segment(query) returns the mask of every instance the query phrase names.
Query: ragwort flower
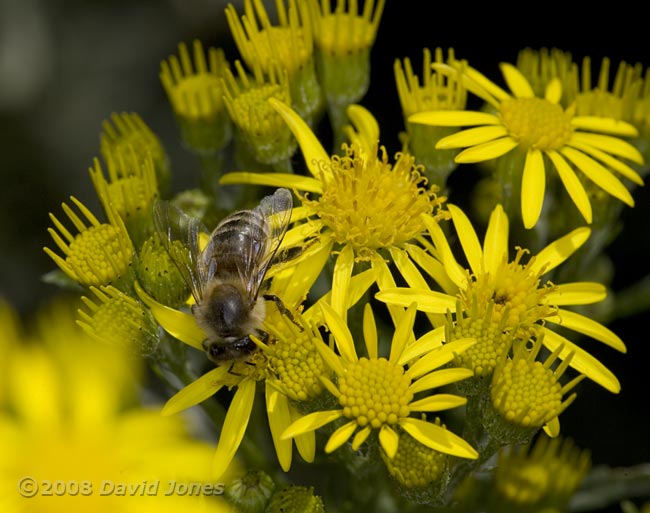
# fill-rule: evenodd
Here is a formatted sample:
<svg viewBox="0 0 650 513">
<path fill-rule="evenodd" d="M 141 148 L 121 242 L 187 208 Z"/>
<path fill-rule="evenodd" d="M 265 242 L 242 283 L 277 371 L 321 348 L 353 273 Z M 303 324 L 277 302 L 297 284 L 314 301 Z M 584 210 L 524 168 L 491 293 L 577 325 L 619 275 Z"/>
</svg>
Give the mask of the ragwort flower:
<svg viewBox="0 0 650 513">
<path fill-rule="evenodd" d="M 562 108 L 559 103 L 562 93 L 562 86 L 559 79 L 552 80 L 546 87 L 544 98 L 536 97 L 530 83 L 514 65 L 502 63 L 501 70 L 512 94 L 505 91 L 470 66 L 459 71 L 451 67 L 437 65 L 437 69 L 446 69 L 453 75 L 461 73 L 465 87 L 484 100 L 494 109 L 495 113 L 467 111 L 437 111 L 418 113 L 408 118 L 410 122 L 439 126 L 470 126 L 474 127 L 444 138 L 435 146 L 442 149 L 465 148 L 456 158 L 457 163 L 474 163 L 498 158 L 517 148 L 526 156 L 521 177 L 521 214 L 525 228 L 532 228 L 538 221 L 543 205 L 546 182 L 546 160 L 550 162 L 557 172 L 568 194 L 586 221 L 592 222 L 592 208 L 585 187 L 576 173 L 576 168 L 598 187 L 629 206 L 634 206 L 634 201 L 629 191 L 617 174 L 639 185 L 643 184 L 641 177 L 624 160 L 643 165 L 643 157 L 635 147 L 616 136 L 634 137 L 638 133 L 635 127 L 625 122 L 610 118 L 576 115 L 575 107 Z"/>
<path fill-rule="evenodd" d="M 428 186 L 410 154 L 398 153 L 394 165 L 389 162 L 384 148 L 377 152 L 378 129 L 375 119 L 362 107 L 350 108 L 349 112 L 359 129 L 354 135 L 352 144 L 345 147 L 345 156 L 329 156 L 307 124 L 289 107 L 279 101 L 269 100 L 274 108 L 281 114 L 298 141 L 311 177 L 294 174 L 236 172 L 223 175 L 221 184 L 246 183 L 285 187 L 302 192 L 302 206 L 293 209 L 292 217 L 293 227 L 288 230 L 284 240 L 285 247 L 303 246 L 310 240 L 313 248 L 325 247 L 330 252 L 338 251 L 334 270 L 332 292 L 332 306 L 342 316 L 348 285 L 356 261 L 370 261 L 372 267 L 377 269 L 380 286 L 394 286 L 394 281 L 386 264 L 383 253 L 387 251 L 403 273 L 413 265 L 405 250 L 409 242 L 420 236 L 426 230 L 421 214 L 437 219 L 440 207 L 445 199 L 436 196 L 437 186 Z M 419 279 L 409 272 L 406 279 Z M 309 258 L 311 247 L 302 257 Z M 439 279 L 444 281 L 443 272 L 438 272 Z M 311 194 L 318 195 L 313 200 Z"/>
<path fill-rule="evenodd" d="M 43 249 L 67 276 L 83 286 L 96 286 L 112 284 L 123 290 L 128 290 L 132 282 L 133 273 L 132 266 L 135 251 L 124 222 L 110 205 L 106 205 L 107 223 L 101 223 L 88 208 L 75 198 L 70 198 L 85 218 L 85 221 L 64 202 L 62 208 L 78 232 L 75 236 L 51 213 L 50 218 L 56 229 L 48 228 L 49 233 L 65 257 L 63 258 L 47 247 Z"/>
<path fill-rule="evenodd" d="M 358 357 L 354 340 L 346 322 L 326 302 L 322 306 L 325 323 L 333 335 L 339 355 L 323 342 L 316 342 L 317 349 L 337 378 L 337 382 L 321 377 L 328 390 L 336 397 L 340 405 L 339 409 L 309 413 L 294 422 L 283 434 L 284 439 L 308 433 L 340 419 L 346 420 L 331 434 L 324 450 L 329 454 L 353 438 L 350 446 L 356 451 L 375 430 L 378 434 L 379 444 L 389 459 L 395 458 L 399 444 L 399 433 L 403 431 L 425 446 L 441 452 L 463 458 L 475 459 L 479 455 L 466 441 L 437 424 L 411 416 L 412 413 L 435 412 L 460 406 L 466 403 L 465 398 L 449 394 L 429 394 L 416 399 L 416 394 L 430 391 L 438 387 L 472 376 L 472 371 L 460 368 L 437 369 L 454 359 L 454 353 L 461 352 L 475 342 L 470 339 L 459 340 L 430 351 L 422 350 L 428 346 L 427 334 L 411 343 L 416 310 L 411 304 L 394 331 L 389 358 L 379 357 L 377 329 L 371 307 L 367 303 L 364 311 L 363 330 L 367 357 Z"/>
<path fill-rule="evenodd" d="M 578 228 L 551 243 L 524 262 L 525 249 L 519 248 L 513 261 L 509 256 L 509 221 L 500 204 L 493 210 L 482 246 L 470 221 L 460 208 L 449 204 L 449 210 L 469 267 L 465 269 L 455 258 L 441 227 L 426 218 L 434 245 L 450 278 L 457 285 L 457 293 L 452 294 L 426 289 L 403 288 L 380 291 L 376 297 L 386 303 L 407 306 L 415 300 L 420 310 L 432 313 L 443 313 L 456 310 L 458 297 L 462 305 L 461 311 L 483 318 L 487 315 L 515 338 L 525 343 L 540 330 L 544 334 L 543 345 L 552 352 L 560 348 L 559 358 L 564 359 L 573 354 L 570 366 L 613 393 L 621 391 L 619 381 L 604 365 L 582 348 L 550 327 L 554 325 L 591 337 L 621 352 L 626 352 L 625 345 L 617 335 L 604 326 L 588 317 L 561 307 L 590 304 L 604 300 L 607 291 L 603 285 L 591 282 L 575 282 L 556 285 L 550 282 L 542 283 L 542 278 L 572 255 L 589 237 L 591 229 L 584 227 Z"/>
</svg>

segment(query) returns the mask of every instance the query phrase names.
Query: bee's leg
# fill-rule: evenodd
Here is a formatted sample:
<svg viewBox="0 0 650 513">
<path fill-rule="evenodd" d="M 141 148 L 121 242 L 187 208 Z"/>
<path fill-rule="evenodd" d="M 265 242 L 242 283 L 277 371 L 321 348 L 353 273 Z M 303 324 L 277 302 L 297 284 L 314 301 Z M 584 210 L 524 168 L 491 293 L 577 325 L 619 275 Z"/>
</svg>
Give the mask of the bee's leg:
<svg viewBox="0 0 650 513">
<path fill-rule="evenodd" d="M 295 319 L 293 315 L 289 309 L 285 306 L 280 297 L 273 294 L 264 294 L 263 297 L 266 300 L 273 301 L 276 305 L 282 314 L 285 316 L 302 331 L 304 331 L 304 329 Z"/>
</svg>

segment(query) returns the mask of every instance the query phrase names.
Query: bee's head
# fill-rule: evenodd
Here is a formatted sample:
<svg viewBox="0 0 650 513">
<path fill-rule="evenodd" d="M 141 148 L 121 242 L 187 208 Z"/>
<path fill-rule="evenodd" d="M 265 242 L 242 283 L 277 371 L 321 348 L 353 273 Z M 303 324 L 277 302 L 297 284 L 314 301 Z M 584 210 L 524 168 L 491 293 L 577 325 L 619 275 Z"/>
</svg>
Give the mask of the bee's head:
<svg viewBox="0 0 650 513">
<path fill-rule="evenodd" d="M 248 335 L 241 338 L 229 337 L 221 341 L 205 340 L 202 345 L 209 359 L 215 363 L 222 363 L 226 361 L 232 361 L 240 359 L 249 355 L 256 349 L 256 345 Z"/>
</svg>

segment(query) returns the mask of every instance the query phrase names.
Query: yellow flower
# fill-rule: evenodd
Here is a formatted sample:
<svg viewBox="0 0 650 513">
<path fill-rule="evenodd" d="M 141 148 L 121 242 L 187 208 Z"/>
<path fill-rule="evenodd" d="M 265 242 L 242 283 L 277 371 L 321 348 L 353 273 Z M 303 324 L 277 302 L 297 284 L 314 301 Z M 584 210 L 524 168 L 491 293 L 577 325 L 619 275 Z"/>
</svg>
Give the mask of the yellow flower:
<svg viewBox="0 0 650 513">
<path fill-rule="evenodd" d="M 222 150 L 230 141 L 231 131 L 230 121 L 224 106 L 221 81 L 224 71 L 229 68 L 222 49 L 209 48 L 207 59 L 200 41 L 193 40 L 194 65 L 185 43 L 178 44 L 179 56 L 174 55 L 161 63 L 160 79 L 179 124 L 182 140 L 189 148 L 200 153 L 211 153 Z"/>
<path fill-rule="evenodd" d="M 420 488 L 430 493 L 437 483 L 441 484 L 445 483 L 445 479 L 449 464 L 449 459 L 447 454 L 435 450 L 421 444 L 414 438 L 404 432 L 400 432 L 397 452 L 392 459 L 387 457 L 385 452 L 381 452 L 382 459 L 391 476 L 401 485 L 409 489 Z"/>
<path fill-rule="evenodd" d="M 453 75 L 461 72 L 463 82 L 468 89 L 490 104 L 496 113 L 465 111 L 434 111 L 415 114 L 409 118 L 410 122 L 439 126 L 470 126 L 474 127 L 442 139 L 435 146 L 442 149 L 465 148 L 456 158 L 457 163 L 474 163 L 498 158 L 517 148 L 526 156 L 521 177 L 521 213 L 525 228 L 534 227 L 541 215 L 546 183 L 546 160 L 551 162 L 573 202 L 588 223 L 592 221 L 591 203 L 584 186 L 576 173 L 575 168 L 601 189 L 630 206 L 635 206 L 631 194 L 615 173 L 639 185 L 643 184 L 641 177 L 623 159 L 639 164 L 644 163 L 641 154 L 634 146 L 615 136 L 636 136 L 638 131 L 632 125 L 615 119 L 576 115 L 575 107 L 563 108 L 559 105 L 562 89 L 560 79 L 554 79 L 547 86 L 543 98 L 537 97 L 528 81 L 513 65 L 503 63 L 500 68 L 513 95 L 505 91 L 471 67 L 458 72 L 451 67 L 445 68 Z"/>
<path fill-rule="evenodd" d="M 132 241 L 138 248 L 150 236 L 153 229 L 152 207 L 154 200 L 158 198 L 159 194 L 154 163 L 150 154 L 140 160 L 133 152 L 129 161 L 126 161 L 124 155 L 120 153 L 107 153 L 106 158 L 109 179 L 107 181 L 99 159 L 95 159 L 94 164 L 90 171 L 90 175 L 97 194 L 103 206 L 105 211 L 114 210 L 121 218 L 125 225 Z"/>
<path fill-rule="evenodd" d="M 329 102 L 338 105 L 345 105 L 359 101 L 367 90 L 370 82 L 370 51 L 374 43 L 386 0 L 370 0 L 364 3 L 363 12 L 358 12 L 358 2 L 347 3 L 343 0 L 337 0 L 335 10 L 331 8 L 330 2 L 325 0 L 309 0 L 314 28 L 314 39 L 319 58 L 318 65 L 319 78 Z"/>
<path fill-rule="evenodd" d="M 306 119 L 313 120 L 321 108 L 321 93 L 315 70 L 312 24 L 308 2 L 289 0 L 287 8 L 284 0 L 275 0 L 278 17 L 278 25 L 272 25 L 268 14 L 262 2 L 246 0 L 244 4 L 245 15 L 239 17 L 234 6 L 230 4 L 226 7 L 225 14 L 235 42 L 244 61 L 251 70 L 260 69 L 263 74 L 270 75 L 277 68 L 288 75 L 288 83 L 295 108 Z"/>
<path fill-rule="evenodd" d="M 89 336 L 96 340 L 132 354 L 140 356 L 150 356 L 157 348 L 159 341 L 156 322 L 149 312 L 136 300 L 112 286 L 96 288 L 91 286 L 90 291 L 94 294 L 95 299 L 84 296 L 81 298 L 88 311 L 79 310 L 80 318 L 77 322 Z"/>
<path fill-rule="evenodd" d="M 102 132 L 100 136 L 100 151 L 105 162 L 113 161 L 116 166 L 115 170 L 120 178 L 138 173 L 140 165 L 145 162 L 151 161 L 155 170 L 156 182 L 162 191 L 166 191 L 170 184 L 170 166 L 169 159 L 159 139 L 137 113 L 113 113 L 110 118 L 102 123 Z"/>
<path fill-rule="evenodd" d="M 186 426 L 178 419 L 163 418 L 157 409 L 134 406 L 136 398 L 136 377 L 140 375 L 138 361 L 128 357 L 118 350 L 98 345 L 74 324 L 73 310 L 66 305 L 57 305 L 37 318 L 38 331 L 12 348 L 8 362 L 7 383 L 8 408 L 0 408 L 0 502 L 5 513 L 32 512 L 165 512 L 193 510 L 202 506 L 211 512 L 231 511 L 221 498 L 212 496 L 221 493 L 209 473 L 212 447 L 190 437 Z M 206 487 L 203 494 L 181 494 L 181 486 Z M 178 492 L 167 495 L 171 483 L 176 483 Z"/>
<path fill-rule="evenodd" d="M 435 148 L 435 143 L 442 138 L 457 132 L 458 128 L 428 126 L 407 121 L 410 116 L 419 112 L 438 110 L 460 110 L 466 108 L 467 92 L 458 77 L 444 75 L 432 69 L 432 58 L 430 49 L 424 49 L 424 54 L 421 80 L 414 72 L 409 58 L 405 58 L 403 62 L 396 60 L 394 64 L 395 81 L 407 132 L 406 144 L 409 150 L 425 167 L 430 178 L 443 187 L 448 176 L 458 165 L 454 160 L 459 150 L 441 150 Z M 435 50 L 435 63 L 445 62 L 441 48 Z M 447 62 L 455 62 L 454 50 L 449 49 Z"/>
<path fill-rule="evenodd" d="M 542 346 L 543 334 L 535 340 L 531 349 L 521 344 L 514 348 L 514 353 L 511 358 L 507 356 L 507 352 L 502 353 L 500 361 L 494 370 L 491 388 L 492 405 L 498 414 L 507 422 L 522 428 L 521 431 L 527 436 L 526 430 L 534 431 L 543 426 L 549 436 L 557 436 L 559 432 L 559 415 L 577 398 L 575 393 L 563 400 L 564 396 L 585 377 L 580 375 L 564 385 L 560 384 L 560 379 L 569 365 L 572 353 L 556 368 L 552 368 L 563 346 L 558 347 L 543 363 L 536 359 Z"/>
<path fill-rule="evenodd" d="M 460 208 L 449 204 L 451 216 L 469 266 L 469 271 L 458 263 L 440 226 L 427 219 L 429 230 L 437 252 L 451 279 L 457 286 L 457 293 L 450 294 L 427 289 L 402 288 L 380 291 L 375 297 L 390 304 L 407 306 L 415 300 L 420 310 L 432 313 L 455 311 L 459 297 L 462 305 L 462 312 L 469 312 L 478 307 L 472 315 L 481 318 L 490 315 L 489 321 L 499 324 L 503 330 L 512 331 L 515 338 L 525 342 L 539 330 L 544 333 L 543 345 L 552 352 L 561 347 L 559 358 L 564 359 L 573 353 L 570 366 L 613 393 L 620 392 L 620 382 L 602 363 L 576 344 L 552 329 L 553 325 L 575 331 L 604 343 L 621 352 L 627 351 L 623 341 L 613 332 L 596 321 L 563 307 L 590 304 L 604 300 L 607 291 L 603 285 L 591 282 L 575 282 L 556 285 L 548 282 L 542 284 L 542 277 L 570 257 L 589 237 L 591 229 L 584 227 L 578 228 L 549 244 L 526 262 L 522 260 L 525 252 L 519 247 L 514 260 L 509 259 L 509 221 L 500 204 L 493 210 L 482 246 L 470 221 Z"/>
<path fill-rule="evenodd" d="M 96 286 L 113 284 L 122 289 L 128 289 L 132 281 L 132 270 L 131 265 L 134 254 L 134 248 L 124 223 L 112 207 L 106 209 L 108 223 L 101 223 L 77 198 L 71 197 L 71 201 L 75 204 L 85 219 L 80 218 L 66 203 L 62 204 L 63 210 L 79 233 L 74 235 L 51 213 L 50 218 L 57 230 L 48 227 L 48 231 L 59 248 L 64 254 L 64 259 L 46 246 L 44 250 L 69 277 L 84 286 Z"/>
<path fill-rule="evenodd" d="M 551 439 L 542 435 L 533 443 L 500 451 L 495 471 L 495 484 L 496 492 L 509 503 L 530 506 L 538 504 L 548 507 L 554 506 L 564 512 L 568 501 L 578 488 L 591 466 L 589 451 L 581 451 L 568 439 L 563 440 L 559 438 Z"/>
<path fill-rule="evenodd" d="M 313 344 L 321 340 L 319 332 L 313 327 L 319 324 L 319 315 L 314 312 L 315 306 L 301 314 L 300 305 L 317 277 L 323 264 L 329 253 L 322 248 L 298 265 L 278 270 L 271 269 L 268 275 L 275 275 L 267 292 L 279 296 L 292 315 L 297 326 L 274 309 L 269 308 L 265 322 L 265 329 L 272 338 L 267 344 L 256 339 L 259 349 L 246 360 L 227 362 L 211 370 L 181 390 L 166 403 L 162 413 L 169 415 L 191 407 L 211 397 L 224 387 L 236 389 L 224 421 L 214 459 L 213 470 L 216 479 L 226 470 L 240 445 L 248 424 L 254 402 L 257 382 L 264 382 L 268 420 L 278 460 L 284 470 L 289 470 L 292 458 L 292 441 L 280 439 L 280 434 L 299 414 L 292 402 L 313 399 L 322 389 L 319 384 L 321 372 L 327 372 Z M 136 283 L 136 291 L 161 326 L 174 337 L 196 349 L 204 351 L 202 344 L 206 337 L 193 315 L 184 311 L 171 309 L 153 300 Z M 350 285 L 348 301 L 352 304 L 358 300 L 374 280 L 367 277 L 371 270 L 354 277 Z M 295 439 L 299 453 L 307 461 L 313 461 L 315 449 L 313 433 Z M 329 300 L 331 294 L 327 294 L 314 305 Z"/>
<path fill-rule="evenodd" d="M 238 129 L 235 136 L 242 147 L 238 148 L 239 153 L 252 153 L 254 160 L 260 163 L 271 165 L 287 162 L 296 150 L 296 141 L 280 116 L 268 103 L 268 98 L 276 98 L 286 102 L 290 102 L 289 80 L 285 70 L 271 65 L 269 73 L 264 73 L 258 63 L 253 69 L 253 77 L 248 77 L 238 60 L 235 64 L 238 74 L 237 78 L 228 70 L 225 74 L 223 85 L 225 105 L 233 123 Z"/>
<path fill-rule="evenodd" d="M 410 413 L 435 412 L 465 405 L 465 398 L 449 394 L 430 394 L 432 389 L 467 378 L 473 374 L 466 369 L 456 368 L 437 369 L 452 360 L 455 353 L 461 352 L 475 342 L 470 339 L 459 340 L 427 352 L 430 341 L 428 333 L 412 343 L 416 308 L 411 305 L 394 331 L 389 358 L 379 357 L 377 329 L 370 304 L 365 304 L 363 330 L 367 357 L 358 357 L 353 338 L 346 323 L 326 302 L 322 306 L 325 323 L 334 338 L 339 355 L 323 342 L 315 342 L 318 350 L 337 378 L 336 383 L 322 376 L 322 381 L 339 402 L 340 409 L 309 413 L 291 424 L 283 434 L 283 438 L 290 438 L 308 433 L 340 419 L 346 421 L 331 434 L 324 451 L 330 453 L 352 439 L 351 446 L 356 452 L 374 430 L 378 432 L 379 444 L 389 459 L 394 458 L 398 450 L 400 429 L 423 445 L 441 452 L 464 458 L 475 459 L 479 455 L 466 441 L 436 424 L 412 417 Z M 414 398 L 421 392 L 428 392 L 423 398 Z"/>
<path fill-rule="evenodd" d="M 385 260 L 384 252 L 388 252 L 402 274 L 414 266 L 407 251 L 420 255 L 417 249 L 407 244 L 421 235 L 426 229 L 421 214 L 437 219 L 440 207 L 446 198 L 436 197 L 437 186 L 427 187 L 411 154 L 397 154 L 395 164 L 389 162 L 384 148 L 377 152 L 378 127 L 372 115 L 360 106 L 348 109 L 354 123 L 359 129 L 344 156 L 329 156 L 307 124 L 291 109 L 281 102 L 269 100 L 292 130 L 301 148 L 311 177 L 296 174 L 235 172 L 223 175 L 221 184 L 246 183 L 285 187 L 302 192 L 302 206 L 293 209 L 292 217 L 293 227 L 288 230 L 284 240 L 285 247 L 302 246 L 308 241 L 318 241 L 315 247 L 326 247 L 328 252 L 334 252 L 336 247 L 340 248 L 334 267 L 332 294 L 332 306 L 341 316 L 345 311 L 348 284 L 356 261 L 367 260 L 376 271 L 379 287 L 395 285 Z M 414 272 L 407 275 L 420 284 L 426 280 Z M 436 272 L 437 277 L 444 281 L 443 272 Z M 309 257 L 311 250 L 306 250 L 304 257 Z M 318 195 L 312 200 L 310 194 Z"/>
</svg>

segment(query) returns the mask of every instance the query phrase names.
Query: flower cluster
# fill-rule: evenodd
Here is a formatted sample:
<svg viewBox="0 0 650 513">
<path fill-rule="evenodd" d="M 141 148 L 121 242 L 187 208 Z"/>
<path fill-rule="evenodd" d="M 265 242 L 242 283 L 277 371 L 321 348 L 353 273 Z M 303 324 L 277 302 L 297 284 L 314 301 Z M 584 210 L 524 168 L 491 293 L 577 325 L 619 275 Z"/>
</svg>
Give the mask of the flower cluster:
<svg viewBox="0 0 650 513">
<path fill-rule="evenodd" d="M 493 455 L 500 454 L 488 499 L 525 507 L 564 507 L 589 467 L 584 457 L 559 442 L 539 442 L 527 453 L 512 448 L 547 435 L 558 441 L 561 414 L 578 398 L 574 388 L 586 378 L 615 395 L 622 389 L 618 377 L 585 348 L 587 337 L 625 354 L 626 346 L 592 307 L 606 300 L 609 285 L 591 277 L 594 261 L 617 228 L 620 205 L 634 206 L 634 187 L 642 186 L 650 123 L 647 78 L 629 70 L 627 85 L 608 90 L 606 71 L 595 88 L 563 52 L 522 51 L 516 64 L 500 63 L 507 91 L 449 50 L 424 51 L 424 70 L 419 79 L 408 58 L 394 63 L 395 80 L 405 128 L 401 150 L 392 154 L 381 141 L 379 122 L 362 103 L 370 82 L 369 61 L 385 2 L 366 1 L 361 12 L 356 2 L 307 0 L 276 0 L 277 24 L 260 0 L 245 0 L 242 16 L 231 3 L 224 13 L 242 59 L 229 63 L 222 49 L 179 45 L 177 53 L 161 63 L 160 79 L 186 149 L 196 155 L 203 174 L 196 190 L 169 191 L 172 166 L 159 139 L 137 114 L 114 115 L 103 127 L 101 154 L 89 169 L 105 222 L 75 198 L 63 206 L 65 223 L 52 213 L 50 234 L 58 250 L 44 248 L 61 271 L 50 280 L 83 291 L 76 321 L 89 340 L 142 358 L 164 386 L 166 418 L 201 404 L 218 439 L 207 478 L 219 481 L 241 463 L 251 471 L 234 483 L 225 497 L 240 511 L 323 511 L 323 503 L 312 488 L 290 486 L 274 492 L 275 465 L 289 476 L 296 466 L 330 473 L 329 479 L 352 480 L 346 503 L 375 508 L 380 499 L 368 491 L 368 481 L 385 482 L 397 505 L 419 502 L 444 507 L 480 488 L 474 476 Z M 477 163 L 492 194 L 474 197 L 474 205 L 457 202 L 447 178 Z M 326 150 L 319 129 L 328 117 L 334 147 Z M 465 110 L 470 99 L 484 102 L 480 110 Z M 302 461 L 295 465 L 294 446 Z"/>
</svg>

